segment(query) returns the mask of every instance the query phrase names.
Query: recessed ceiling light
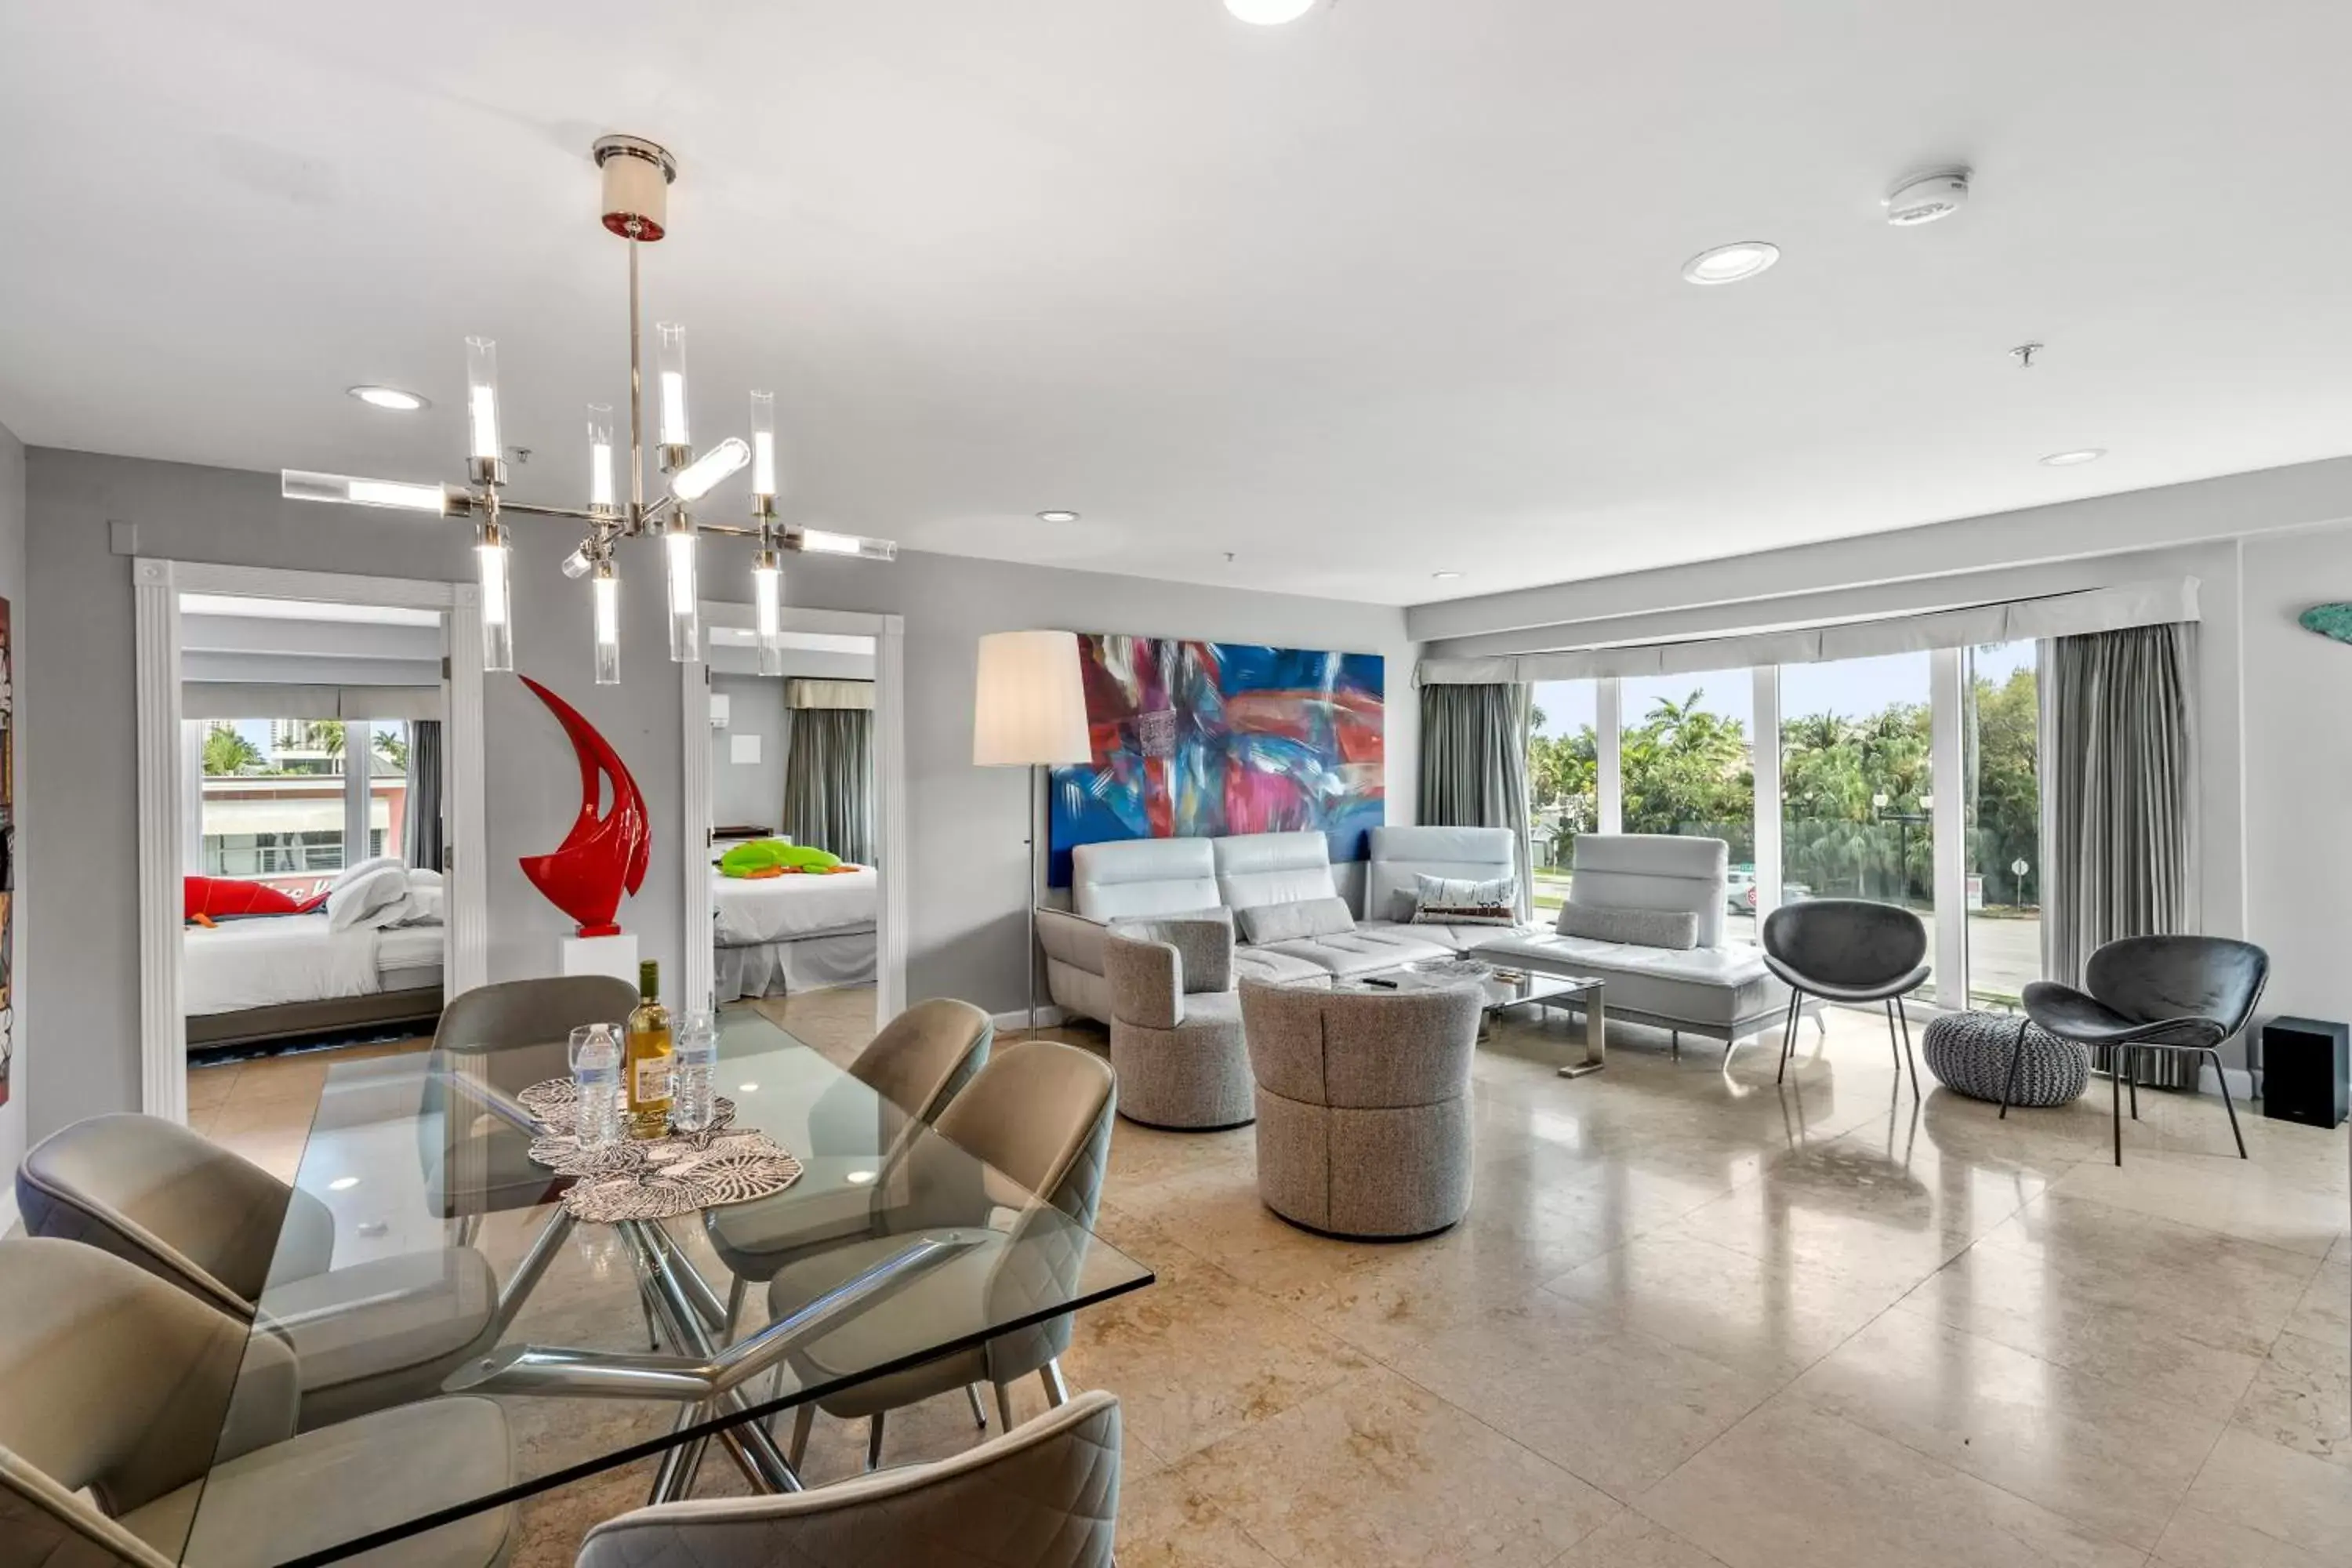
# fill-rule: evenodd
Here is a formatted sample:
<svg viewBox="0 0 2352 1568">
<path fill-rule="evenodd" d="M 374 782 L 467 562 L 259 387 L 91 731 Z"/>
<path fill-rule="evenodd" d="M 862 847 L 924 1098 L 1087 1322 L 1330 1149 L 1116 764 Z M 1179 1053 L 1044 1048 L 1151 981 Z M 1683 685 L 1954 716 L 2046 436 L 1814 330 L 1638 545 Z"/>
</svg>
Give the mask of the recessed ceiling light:
<svg viewBox="0 0 2352 1568">
<path fill-rule="evenodd" d="M 1260 26 L 1275 26 L 1296 20 L 1315 7 L 1316 0 L 1223 0 L 1228 12 L 1240 20 Z"/>
<path fill-rule="evenodd" d="M 1458 571 L 1446 570 L 1434 572 L 1431 574 L 1434 580 L 1444 581 L 1460 579 L 1463 574 Z"/>
<path fill-rule="evenodd" d="M 404 390 L 384 385 L 362 384 L 347 388 L 349 395 L 373 406 L 394 411 L 410 412 L 421 410 L 428 405 L 428 401 L 421 395 Z"/>
<path fill-rule="evenodd" d="M 2043 465 L 2053 467 L 2067 467 L 2077 466 L 2095 461 L 2106 455 L 2105 448 L 2085 448 L 2052 453 L 2039 459 Z"/>
<path fill-rule="evenodd" d="M 1681 272 L 1687 281 L 1700 285 L 1718 285 L 1743 280 L 1757 276 L 1775 264 L 1780 255 L 1778 247 L 1767 242 L 1751 240 L 1723 245 L 1699 253 L 1685 263 Z"/>
<path fill-rule="evenodd" d="M 1074 523 L 1080 520 L 1081 514 L 1076 510 L 1054 509 L 1038 511 L 1035 515 L 1039 521 L 1049 523 L 1059 524 Z"/>
</svg>

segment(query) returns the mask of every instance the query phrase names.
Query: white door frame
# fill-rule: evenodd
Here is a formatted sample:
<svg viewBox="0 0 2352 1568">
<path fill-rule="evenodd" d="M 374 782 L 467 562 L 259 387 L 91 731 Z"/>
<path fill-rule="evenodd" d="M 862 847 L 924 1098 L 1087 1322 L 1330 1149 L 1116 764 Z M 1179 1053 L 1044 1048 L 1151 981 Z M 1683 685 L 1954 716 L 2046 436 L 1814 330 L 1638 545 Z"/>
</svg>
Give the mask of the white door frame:
<svg viewBox="0 0 2352 1568">
<path fill-rule="evenodd" d="M 904 733 L 904 619 L 897 616 L 786 607 L 780 624 L 788 631 L 871 636 L 876 650 L 874 766 L 879 844 L 876 1017 L 877 1028 L 898 1016 L 906 1004 L 908 847 Z M 708 855 L 712 827 L 708 663 L 681 664 L 683 777 L 680 842 L 684 880 L 682 945 L 686 984 L 682 994 L 707 1007 L 713 994 L 713 907 Z M 752 628 L 752 605 L 704 601 L 699 607 L 703 637 L 715 626 Z"/>
<path fill-rule="evenodd" d="M 181 595 L 190 593 L 389 605 L 442 611 L 447 651 L 445 829 L 451 852 L 447 875 L 445 994 L 452 996 L 486 982 L 488 939 L 483 672 L 478 588 L 470 583 L 373 577 L 141 557 L 133 561 L 140 869 L 139 955 L 142 1110 L 175 1121 L 186 1120 L 186 1056 L 183 984 L 184 863 Z"/>
</svg>

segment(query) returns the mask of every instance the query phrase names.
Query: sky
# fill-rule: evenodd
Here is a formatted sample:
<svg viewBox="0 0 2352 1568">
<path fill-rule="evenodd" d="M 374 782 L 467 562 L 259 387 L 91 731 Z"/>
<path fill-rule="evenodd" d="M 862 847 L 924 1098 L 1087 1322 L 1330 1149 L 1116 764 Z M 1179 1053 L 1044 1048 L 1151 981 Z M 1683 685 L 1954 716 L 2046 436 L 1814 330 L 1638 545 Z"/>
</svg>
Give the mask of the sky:
<svg viewBox="0 0 2352 1568">
<path fill-rule="evenodd" d="M 1923 703 L 1927 700 L 1929 655 L 1923 651 L 1876 658 L 1781 667 L 1781 711 L 1784 721 L 1828 710 L 1851 719 L 1874 714 L 1894 702 Z M 1748 725 L 1752 735 L 1753 673 L 1744 669 L 1624 679 L 1621 688 L 1621 709 L 1624 723 L 1639 723 L 1659 698 L 1680 701 L 1695 690 L 1700 692 L 1702 708 Z M 1569 735 L 1595 721 L 1595 681 L 1537 682 L 1534 704 L 1545 718 L 1538 733 Z M 1970 650 L 1976 674 L 2000 683 L 2017 668 L 2033 666 L 2036 645 L 2024 641 Z"/>
</svg>

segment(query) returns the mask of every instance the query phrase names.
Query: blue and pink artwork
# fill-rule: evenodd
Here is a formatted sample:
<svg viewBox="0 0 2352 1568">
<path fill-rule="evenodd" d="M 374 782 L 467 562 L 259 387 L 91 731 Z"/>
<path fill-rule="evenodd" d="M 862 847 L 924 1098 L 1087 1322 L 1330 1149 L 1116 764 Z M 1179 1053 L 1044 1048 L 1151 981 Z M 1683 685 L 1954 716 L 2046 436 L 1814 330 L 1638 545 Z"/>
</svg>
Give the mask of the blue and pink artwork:
<svg viewBox="0 0 2352 1568">
<path fill-rule="evenodd" d="M 1049 808 L 1050 883 L 1067 887 L 1075 846 L 1113 840 L 1304 830 L 1325 832 L 1334 862 L 1363 858 L 1367 829 L 1384 822 L 1384 660 L 1377 656 L 1083 633 L 1079 637 L 1093 762 L 1053 770 Z"/>
</svg>

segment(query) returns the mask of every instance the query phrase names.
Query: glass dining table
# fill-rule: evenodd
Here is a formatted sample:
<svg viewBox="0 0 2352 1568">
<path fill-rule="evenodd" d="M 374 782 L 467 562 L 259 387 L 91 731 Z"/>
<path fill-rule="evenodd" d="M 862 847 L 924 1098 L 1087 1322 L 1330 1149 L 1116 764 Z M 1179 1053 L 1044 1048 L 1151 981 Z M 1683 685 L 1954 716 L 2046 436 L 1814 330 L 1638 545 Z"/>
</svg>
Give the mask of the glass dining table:
<svg viewBox="0 0 2352 1568">
<path fill-rule="evenodd" d="M 726 1464 L 758 1493 L 801 1489 L 772 1417 L 856 1384 L 1013 1335 L 1153 1282 L 1152 1270 L 1089 1233 L 1090 1215 L 1073 1217 L 903 1112 L 808 1045 L 747 1008 L 723 1015 L 716 1089 L 734 1103 L 733 1129 L 764 1132 L 802 1167 L 782 1192 L 659 1219 L 577 1220 L 562 1200 L 572 1181 L 531 1159 L 531 1143 L 550 1129 L 525 1106 L 525 1089 L 569 1076 L 563 1040 L 495 1049 L 426 1052 L 339 1064 L 329 1069 L 241 1371 L 222 1402 L 217 1458 L 189 1517 L 179 1561 L 204 1568 L 248 1568 L 252 1500 L 233 1484 L 244 1436 L 283 1394 L 284 1351 L 255 1353 L 265 1338 L 306 1357 L 412 1368 L 404 1399 L 477 1397 L 500 1407 L 509 1453 L 463 1461 L 446 1454 L 399 1486 L 378 1485 L 383 1468 L 415 1462 L 348 1442 L 322 1460 L 289 1563 L 327 1563 L 476 1517 L 619 1467 L 650 1462 L 649 1502 L 686 1498 L 707 1462 Z M 778 1278 L 816 1281 L 796 1291 L 768 1287 Z M 385 1425 L 367 1415 L 353 1435 Z"/>
</svg>

